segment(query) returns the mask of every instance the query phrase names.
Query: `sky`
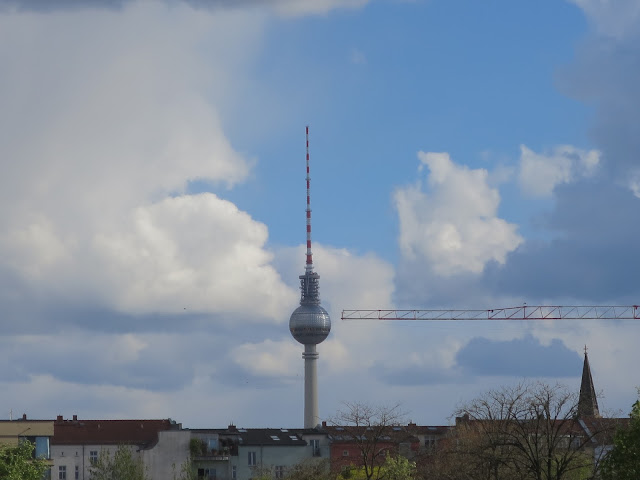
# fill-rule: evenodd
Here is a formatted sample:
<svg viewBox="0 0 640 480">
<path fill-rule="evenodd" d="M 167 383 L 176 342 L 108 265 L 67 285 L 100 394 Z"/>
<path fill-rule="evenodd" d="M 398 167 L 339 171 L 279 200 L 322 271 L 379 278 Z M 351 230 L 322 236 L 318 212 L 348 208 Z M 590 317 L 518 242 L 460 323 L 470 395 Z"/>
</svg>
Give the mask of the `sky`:
<svg viewBox="0 0 640 480">
<path fill-rule="evenodd" d="M 640 5 L 636 0 L 540 0 L 536 2 L 441 0 L 0 0 L 0 330 L 0 419 L 25 413 L 31 418 L 171 418 L 191 428 L 252 427 L 303 427 L 303 347 L 289 335 L 288 320 L 299 301 L 298 281 L 305 263 L 305 126 L 309 125 L 313 251 L 322 302 L 332 317 L 331 336 L 317 347 L 320 417 L 330 419 L 348 402 L 401 406 L 407 420 L 426 425 L 449 425 L 456 407 L 490 389 L 533 379 L 578 389 L 586 344 L 602 412 L 625 416 L 637 398 L 640 325 L 633 321 L 423 322 L 341 321 L 342 309 L 417 308 L 485 309 L 529 305 L 636 305 L 640 303 Z"/>
</svg>

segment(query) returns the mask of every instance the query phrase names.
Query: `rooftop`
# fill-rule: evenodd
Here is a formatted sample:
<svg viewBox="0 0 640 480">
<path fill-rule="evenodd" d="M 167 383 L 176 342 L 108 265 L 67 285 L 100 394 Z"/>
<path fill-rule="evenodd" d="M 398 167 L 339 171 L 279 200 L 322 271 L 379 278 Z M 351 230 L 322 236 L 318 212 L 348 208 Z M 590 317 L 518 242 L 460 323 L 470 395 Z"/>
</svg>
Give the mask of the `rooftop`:
<svg viewBox="0 0 640 480">
<path fill-rule="evenodd" d="M 158 432 L 162 431 L 179 429 L 180 425 L 170 419 L 152 420 L 141 419 L 137 420 L 79 420 L 75 414 L 72 420 L 64 420 L 60 415 L 54 423 L 54 435 L 51 442 L 52 445 L 94 445 L 117 444 L 133 444 L 144 448 L 156 444 L 158 437 Z"/>
</svg>

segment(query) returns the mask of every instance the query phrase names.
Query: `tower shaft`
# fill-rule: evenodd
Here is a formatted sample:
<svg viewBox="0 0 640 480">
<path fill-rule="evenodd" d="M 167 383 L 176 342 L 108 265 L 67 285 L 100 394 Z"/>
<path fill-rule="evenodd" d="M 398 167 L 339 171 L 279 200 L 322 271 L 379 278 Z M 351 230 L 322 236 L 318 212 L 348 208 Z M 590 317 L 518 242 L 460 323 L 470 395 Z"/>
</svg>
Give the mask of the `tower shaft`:
<svg viewBox="0 0 640 480">
<path fill-rule="evenodd" d="M 308 429 L 316 427 L 320 423 L 319 412 L 317 373 L 317 360 L 319 356 L 316 350 L 316 344 L 306 344 L 304 352 L 302 356 L 304 360 L 305 375 L 304 390 L 304 428 Z"/>
</svg>

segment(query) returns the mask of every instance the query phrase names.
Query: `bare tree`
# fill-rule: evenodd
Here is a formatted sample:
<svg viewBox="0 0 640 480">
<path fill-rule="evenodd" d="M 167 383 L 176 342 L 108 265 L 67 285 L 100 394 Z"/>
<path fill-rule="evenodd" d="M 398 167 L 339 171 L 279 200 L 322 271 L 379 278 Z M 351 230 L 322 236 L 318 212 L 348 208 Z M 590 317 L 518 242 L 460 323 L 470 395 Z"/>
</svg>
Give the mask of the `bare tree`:
<svg viewBox="0 0 640 480">
<path fill-rule="evenodd" d="M 405 416 L 399 405 L 387 406 L 378 406 L 361 403 L 343 403 L 344 407 L 329 421 L 333 425 L 334 443 L 342 441 L 351 445 L 355 445 L 359 455 L 355 466 L 363 469 L 367 480 L 376 479 L 380 476 L 382 466 L 390 449 L 397 449 L 399 432 L 393 429 L 402 424 Z"/>
<path fill-rule="evenodd" d="M 576 478 L 592 478 L 597 469 L 594 453 L 597 437 L 602 434 L 608 422 L 591 422 L 590 429 L 577 415 L 578 396 L 561 385 L 550 386 L 542 383 L 524 384 L 490 391 L 458 408 L 456 412 L 457 424 L 452 438 L 442 454 L 443 458 L 455 459 L 450 463 L 464 466 L 456 471 L 442 472 L 439 478 L 478 480 L 528 479 L 533 480 L 572 480 Z"/>
</svg>

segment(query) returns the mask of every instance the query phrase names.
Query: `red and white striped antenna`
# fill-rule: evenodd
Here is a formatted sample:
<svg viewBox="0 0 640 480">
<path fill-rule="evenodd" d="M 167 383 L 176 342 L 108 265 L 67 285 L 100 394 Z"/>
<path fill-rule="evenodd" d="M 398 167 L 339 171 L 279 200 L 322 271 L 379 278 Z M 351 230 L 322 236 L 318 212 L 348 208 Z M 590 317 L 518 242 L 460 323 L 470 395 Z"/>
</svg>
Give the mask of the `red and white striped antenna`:
<svg viewBox="0 0 640 480">
<path fill-rule="evenodd" d="M 313 266 L 311 246 L 311 215 L 310 192 L 310 166 L 309 143 L 309 127 L 307 124 L 306 129 L 306 187 L 307 193 L 306 220 L 307 242 L 306 260 L 305 271 L 308 272 L 313 272 Z"/>
</svg>

